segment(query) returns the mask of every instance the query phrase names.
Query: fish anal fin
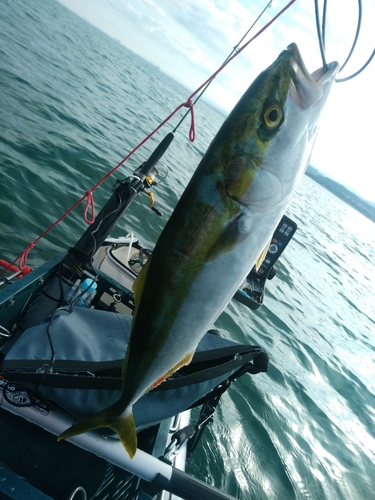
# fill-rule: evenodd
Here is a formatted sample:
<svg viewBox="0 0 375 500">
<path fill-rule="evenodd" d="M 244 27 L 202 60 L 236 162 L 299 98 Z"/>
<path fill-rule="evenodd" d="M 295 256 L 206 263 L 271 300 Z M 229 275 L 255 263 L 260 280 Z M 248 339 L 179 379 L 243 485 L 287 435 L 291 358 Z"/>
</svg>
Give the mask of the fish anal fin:
<svg viewBox="0 0 375 500">
<path fill-rule="evenodd" d="M 124 447 L 131 458 L 135 455 L 137 448 L 137 442 L 136 429 L 131 407 L 130 406 L 122 415 L 115 415 L 111 408 L 102 411 L 72 426 L 57 437 L 58 441 L 76 436 L 89 431 L 104 427 L 110 428 L 117 433 Z"/>
<path fill-rule="evenodd" d="M 143 288 L 144 288 L 147 274 L 147 272 L 150 266 L 150 262 L 152 258 L 152 254 L 151 256 L 147 261 L 145 265 L 140 272 L 135 280 L 133 284 L 133 288 L 135 305 L 139 304 L 140 298 L 142 294 Z"/>
<path fill-rule="evenodd" d="M 256 272 L 257 271 L 258 271 L 262 264 L 267 254 L 272 238 L 267 243 L 267 244 L 258 257 L 254 265 L 255 265 Z"/>
<path fill-rule="evenodd" d="M 153 383 L 149 390 L 153 389 L 159 385 L 172 375 L 175 371 L 179 370 L 182 367 L 189 364 L 191 361 L 195 352 L 195 348 L 191 351 L 185 356 L 173 367 L 161 377 Z"/>
</svg>

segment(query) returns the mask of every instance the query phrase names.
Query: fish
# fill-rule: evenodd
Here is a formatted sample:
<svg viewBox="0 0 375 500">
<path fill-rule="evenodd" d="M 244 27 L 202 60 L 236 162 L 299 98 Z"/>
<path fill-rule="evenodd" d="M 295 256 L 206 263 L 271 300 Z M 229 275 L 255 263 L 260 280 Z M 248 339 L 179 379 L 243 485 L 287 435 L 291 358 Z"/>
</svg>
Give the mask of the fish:
<svg viewBox="0 0 375 500">
<path fill-rule="evenodd" d="M 135 455 L 137 447 L 136 428 L 132 411 L 133 405 L 147 392 L 160 384 L 181 367 L 189 363 L 201 338 L 217 319 L 268 244 L 307 167 L 318 129 L 318 122 L 338 70 L 338 63 L 333 62 L 309 75 L 297 46 L 293 42 L 279 55 L 275 62 L 255 79 L 226 119 L 208 148 L 160 235 L 151 256 L 135 281 L 133 286 L 135 305 L 129 341 L 123 365 L 122 395 L 115 404 L 69 428 L 59 436 L 59 440 L 104 427 L 114 429 L 131 458 Z"/>
</svg>

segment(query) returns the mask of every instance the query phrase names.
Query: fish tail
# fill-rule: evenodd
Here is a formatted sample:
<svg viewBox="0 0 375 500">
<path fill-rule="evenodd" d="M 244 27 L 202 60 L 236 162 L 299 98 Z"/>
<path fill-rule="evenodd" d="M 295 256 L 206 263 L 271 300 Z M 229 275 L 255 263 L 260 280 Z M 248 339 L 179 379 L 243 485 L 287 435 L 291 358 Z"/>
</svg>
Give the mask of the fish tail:
<svg viewBox="0 0 375 500">
<path fill-rule="evenodd" d="M 122 417 L 117 418 L 115 422 L 111 425 L 111 429 L 117 433 L 120 438 L 121 442 L 128 453 L 130 458 L 133 458 L 137 450 L 137 440 L 136 429 L 133 414 L 131 410 L 130 413 Z"/>
<path fill-rule="evenodd" d="M 121 442 L 131 458 L 135 455 L 137 448 L 137 437 L 135 424 L 131 406 L 130 408 L 120 415 L 115 415 L 111 409 L 109 408 L 89 417 L 82 421 L 72 426 L 58 436 L 57 440 L 59 441 L 63 439 L 70 438 L 89 431 L 104 427 L 108 427 L 117 433 L 121 441 Z"/>
</svg>

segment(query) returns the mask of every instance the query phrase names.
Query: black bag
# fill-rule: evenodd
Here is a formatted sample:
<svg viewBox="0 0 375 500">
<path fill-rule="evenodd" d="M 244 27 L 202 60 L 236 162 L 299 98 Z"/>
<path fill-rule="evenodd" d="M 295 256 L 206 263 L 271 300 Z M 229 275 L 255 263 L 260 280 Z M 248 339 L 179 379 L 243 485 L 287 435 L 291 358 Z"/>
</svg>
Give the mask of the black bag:
<svg viewBox="0 0 375 500">
<path fill-rule="evenodd" d="M 121 394 L 121 371 L 129 337 L 132 316 L 91 309 L 77 307 L 71 312 L 61 310 L 56 313 L 52 322 L 48 321 L 25 331 L 8 351 L 2 363 L 2 374 L 4 378 L 35 392 L 81 419 L 102 410 L 117 401 Z M 215 388 L 225 380 L 232 380 L 246 372 L 255 374 L 268 369 L 268 356 L 260 347 L 236 344 L 217 335 L 217 330 L 207 333 L 200 342 L 191 363 L 181 369 L 155 389 L 147 393 L 134 405 L 133 410 L 137 431 L 147 428 L 209 399 Z"/>
</svg>

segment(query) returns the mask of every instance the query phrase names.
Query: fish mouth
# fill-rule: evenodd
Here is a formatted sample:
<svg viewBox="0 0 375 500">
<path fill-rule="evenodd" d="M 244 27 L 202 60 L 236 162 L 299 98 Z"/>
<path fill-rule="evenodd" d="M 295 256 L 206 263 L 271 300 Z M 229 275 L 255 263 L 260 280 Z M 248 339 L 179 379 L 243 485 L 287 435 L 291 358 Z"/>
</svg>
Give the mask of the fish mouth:
<svg viewBox="0 0 375 500">
<path fill-rule="evenodd" d="M 334 80 L 339 68 L 339 64 L 334 61 L 319 69 L 310 74 L 307 69 L 303 61 L 299 50 L 296 44 L 292 43 L 286 48 L 289 54 L 292 71 L 292 79 L 291 94 L 294 101 L 300 106 L 307 109 L 320 99 L 324 92 L 324 87 L 327 87 L 326 83 L 329 83 L 328 88 L 329 89 Z"/>
</svg>

